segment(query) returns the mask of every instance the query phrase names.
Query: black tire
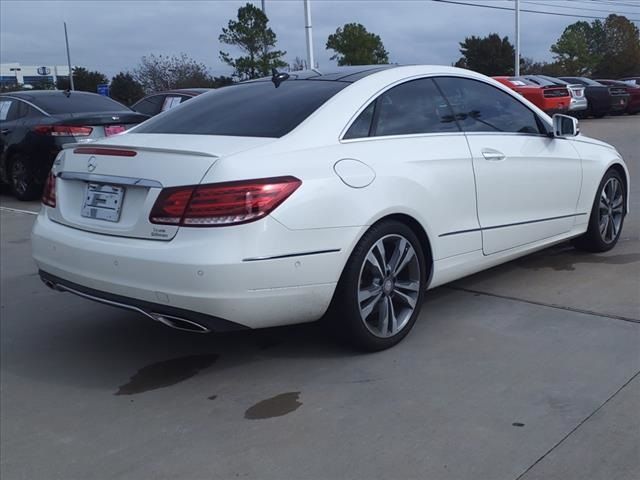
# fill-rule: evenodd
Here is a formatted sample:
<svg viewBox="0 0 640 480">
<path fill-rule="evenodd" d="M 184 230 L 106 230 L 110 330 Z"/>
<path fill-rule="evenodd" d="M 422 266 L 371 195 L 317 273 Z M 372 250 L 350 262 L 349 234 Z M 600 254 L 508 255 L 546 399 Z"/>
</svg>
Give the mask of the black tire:
<svg viewBox="0 0 640 480">
<path fill-rule="evenodd" d="M 591 211 L 587 232 L 573 241 L 574 246 L 578 249 L 593 252 L 604 252 L 612 249 L 617 243 L 623 228 L 624 220 L 626 213 L 627 189 L 622 177 L 618 171 L 614 169 L 610 169 L 605 174 L 598 187 Z M 603 204 L 601 209 L 601 200 L 603 189 L 607 188 L 616 180 L 620 187 L 622 204 L 619 216 L 611 216 L 618 208 L 616 200 L 617 196 L 614 194 L 614 208 L 610 209 Z M 601 230 L 601 226 L 606 223 L 604 234 Z M 617 232 L 615 228 L 616 223 L 618 225 Z M 605 216 L 609 219 L 605 223 Z"/>
<path fill-rule="evenodd" d="M 418 237 L 406 224 L 393 220 L 383 220 L 370 228 L 363 236 L 354 249 L 344 269 L 337 287 L 329 313 L 332 326 L 339 337 L 348 341 L 357 348 L 367 351 L 377 351 L 389 348 L 401 341 L 409 332 L 417 319 L 421 307 L 427 280 L 424 254 Z M 379 289 L 382 299 L 377 302 L 378 308 L 363 319 L 360 306 L 366 304 L 359 302 L 360 281 L 367 276 L 374 277 L 374 274 L 369 275 L 368 270 L 377 272 L 372 263 L 367 261 L 367 256 L 380 241 L 390 250 L 385 255 L 389 258 L 380 264 L 388 264 L 390 270 L 393 263 L 402 265 L 407 258 L 411 259 L 405 266 L 400 268 L 398 276 L 388 273 L 387 279 L 380 277 Z M 393 327 L 386 329 L 387 336 L 381 336 L 373 333 L 370 324 L 374 322 L 373 318 L 374 312 L 378 319 L 375 323 L 382 330 L 381 309 L 387 309 L 387 318 L 391 325 L 400 323 L 397 332 L 392 334 Z M 411 283 L 416 288 L 415 275 L 419 275 L 417 291 L 411 290 L 411 300 L 415 300 L 414 307 L 410 307 L 410 302 L 402 299 L 410 296 L 402 294 L 410 291 L 403 288 Z M 403 252 L 396 262 L 394 256 L 395 249 L 388 247 L 398 245 L 397 252 Z M 411 251 L 400 239 L 405 239 L 413 250 L 415 257 L 411 255 Z M 377 295 L 373 295 L 372 302 L 376 299 Z M 378 280 L 374 279 L 372 285 Z"/>
<path fill-rule="evenodd" d="M 37 179 L 35 170 L 27 157 L 22 154 L 16 154 L 10 159 L 8 176 L 11 190 L 13 194 L 18 200 L 25 201 L 33 200 L 37 198 L 41 195 L 42 185 Z"/>
</svg>

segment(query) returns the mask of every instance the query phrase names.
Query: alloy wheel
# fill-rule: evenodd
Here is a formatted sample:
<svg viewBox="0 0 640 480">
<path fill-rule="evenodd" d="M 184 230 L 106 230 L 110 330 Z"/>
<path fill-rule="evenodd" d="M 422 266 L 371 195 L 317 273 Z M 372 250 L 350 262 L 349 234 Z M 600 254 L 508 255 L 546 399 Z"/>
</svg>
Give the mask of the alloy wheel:
<svg viewBox="0 0 640 480">
<path fill-rule="evenodd" d="M 17 159 L 12 162 L 11 169 L 11 178 L 12 184 L 14 191 L 18 194 L 23 194 L 27 191 L 28 187 L 27 180 L 27 174 L 28 174 L 26 166 L 21 159 Z"/>
<path fill-rule="evenodd" d="M 398 234 L 390 234 L 381 238 L 370 248 L 361 267 L 358 284 L 358 303 L 361 319 L 368 330 L 374 335 L 381 338 L 386 338 L 394 336 L 406 326 L 417 306 L 420 287 L 420 266 L 418 257 L 414 248 L 406 238 Z"/>
<path fill-rule="evenodd" d="M 623 189 L 620 181 L 616 177 L 611 177 L 606 182 L 601 192 L 599 207 L 599 221 L 598 223 L 600 235 L 603 241 L 608 244 L 613 242 L 619 234 L 622 223 L 624 211 L 624 200 Z"/>
</svg>

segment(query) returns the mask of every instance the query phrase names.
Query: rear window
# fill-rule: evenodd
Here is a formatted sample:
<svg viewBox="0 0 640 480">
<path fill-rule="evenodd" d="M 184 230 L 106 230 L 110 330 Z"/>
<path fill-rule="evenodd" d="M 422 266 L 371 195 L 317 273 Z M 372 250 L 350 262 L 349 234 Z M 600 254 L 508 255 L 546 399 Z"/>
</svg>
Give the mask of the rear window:
<svg viewBox="0 0 640 480">
<path fill-rule="evenodd" d="M 271 81 L 251 82 L 225 87 L 197 97 L 146 122 L 131 133 L 154 133 L 216 135 L 252 137 L 280 137 L 291 131 L 330 98 L 349 84 L 345 82 L 312 80 L 288 80 L 281 83 L 277 89 Z"/>
<path fill-rule="evenodd" d="M 32 102 L 45 111 L 50 114 L 82 113 L 89 112 L 109 112 L 129 110 L 127 107 L 107 97 L 101 95 L 97 95 L 80 94 L 72 92 L 68 96 L 62 92 L 56 92 L 55 94 L 43 96 L 33 96 Z"/>
</svg>

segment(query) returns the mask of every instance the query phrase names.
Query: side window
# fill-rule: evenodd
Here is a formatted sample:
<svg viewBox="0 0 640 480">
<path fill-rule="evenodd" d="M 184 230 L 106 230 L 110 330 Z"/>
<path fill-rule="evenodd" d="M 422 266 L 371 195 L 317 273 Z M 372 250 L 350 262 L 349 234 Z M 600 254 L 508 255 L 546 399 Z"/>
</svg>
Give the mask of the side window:
<svg viewBox="0 0 640 480">
<path fill-rule="evenodd" d="M 346 133 L 343 138 L 348 139 L 368 137 L 370 132 L 372 122 L 375 108 L 375 100 L 369 104 L 369 105 L 358 117 L 352 124 Z"/>
<path fill-rule="evenodd" d="M 0 121 L 5 121 L 9 120 L 9 111 L 13 102 L 10 100 L 0 100 Z"/>
<path fill-rule="evenodd" d="M 164 100 L 162 106 L 161 111 L 165 111 L 170 109 L 178 105 L 182 102 L 189 98 L 184 96 L 178 95 L 167 95 Z"/>
<path fill-rule="evenodd" d="M 362 112 L 346 133 L 344 138 L 359 138 L 369 136 L 384 136 L 429 133 L 459 132 L 453 113 L 432 79 L 420 79 L 407 82 L 392 88 L 382 94 Z"/>
<path fill-rule="evenodd" d="M 427 133 L 450 132 L 455 132 L 459 131 L 453 115 L 447 103 L 431 79 L 420 79 L 407 82 L 393 88 L 382 94 L 378 99 L 377 109 L 373 135 L 380 136 Z"/>
<path fill-rule="evenodd" d="M 504 132 L 538 134 L 542 133 L 535 113 L 516 99 L 497 88 L 479 81 L 469 79 L 449 77 L 442 77 L 435 80 L 449 101 L 460 124 L 465 131 L 472 132 Z"/>
<path fill-rule="evenodd" d="M 163 106 L 165 95 L 152 95 L 142 99 L 138 102 L 132 106 L 132 109 L 137 112 L 151 116 L 158 114 Z"/>
<path fill-rule="evenodd" d="M 16 114 L 18 119 L 27 117 L 29 115 L 31 108 L 29 105 L 21 101 L 17 101 L 17 112 Z"/>
</svg>

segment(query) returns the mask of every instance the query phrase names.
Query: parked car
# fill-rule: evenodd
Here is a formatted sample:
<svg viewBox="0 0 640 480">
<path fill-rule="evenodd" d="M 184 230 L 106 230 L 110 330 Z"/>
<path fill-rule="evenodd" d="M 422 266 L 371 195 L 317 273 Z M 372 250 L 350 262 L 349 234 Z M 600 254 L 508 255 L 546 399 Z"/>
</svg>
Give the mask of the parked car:
<svg viewBox="0 0 640 480">
<path fill-rule="evenodd" d="M 624 88 L 616 86 L 607 86 L 590 79 L 583 77 L 559 77 L 560 79 L 570 83 L 580 84 L 585 86 L 585 92 L 589 105 L 588 114 L 597 118 L 601 118 L 610 113 L 620 113 L 626 110 L 629 99 L 629 95 Z"/>
<path fill-rule="evenodd" d="M 198 95 L 213 90 L 208 88 L 195 88 L 191 89 L 180 89 L 151 94 L 143 98 L 131 106 L 133 110 L 150 116 L 154 116 L 161 112 L 165 111 L 178 105 Z"/>
<path fill-rule="evenodd" d="M 85 142 L 120 133 L 148 118 L 107 97 L 91 93 L 76 91 L 33 90 L 0 94 L 0 180 L 9 184 L 15 197 L 21 200 L 30 200 L 39 196 L 53 162 L 63 145 L 68 143 Z"/>
<path fill-rule="evenodd" d="M 297 72 L 233 85 L 201 96 L 149 120 L 125 134 L 88 145 L 64 149 L 55 162 L 32 233 L 33 255 L 43 281 L 51 287 L 104 303 L 134 310 L 168 326 L 199 332 L 264 327 L 314 321 L 328 313 L 336 328 L 364 350 L 391 348 L 415 325 L 426 290 L 571 238 L 579 248 L 600 252 L 612 249 L 620 236 L 628 202 L 628 171 L 619 153 L 610 145 L 578 134 L 577 119 L 557 114 L 553 119 L 516 92 L 483 75 L 453 67 L 377 65 Z"/>
<path fill-rule="evenodd" d="M 631 114 L 637 114 L 640 110 L 640 85 L 634 85 L 621 81 L 601 79 L 595 80 L 603 85 L 612 86 L 616 86 L 627 89 L 625 90 L 629 95 L 629 99 L 626 110 L 626 113 Z"/>
<path fill-rule="evenodd" d="M 564 86 L 568 89 L 571 96 L 570 104 L 568 109 L 570 113 L 580 116 L 588 110 L 588 102 L 585 93 L 585 86 L 578 84 L 572 84 L 556 78 L 543 75 L 526 75 L 517 78 L 522 78 L 541 86 Z"/>
<path fill-rule="evenodd" d="M 519 93 L 537 106 L 545 112 L 549 114 L 566 112 L 569 108 L 571 100 L 571 96 L 568 89 L 564 86 L 549 85 L 541 86 L 522 78 L 517 77 L 495 76 L 494 79 Z"/>
</svg>

